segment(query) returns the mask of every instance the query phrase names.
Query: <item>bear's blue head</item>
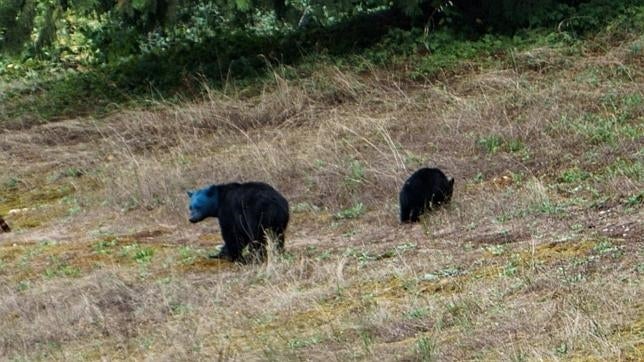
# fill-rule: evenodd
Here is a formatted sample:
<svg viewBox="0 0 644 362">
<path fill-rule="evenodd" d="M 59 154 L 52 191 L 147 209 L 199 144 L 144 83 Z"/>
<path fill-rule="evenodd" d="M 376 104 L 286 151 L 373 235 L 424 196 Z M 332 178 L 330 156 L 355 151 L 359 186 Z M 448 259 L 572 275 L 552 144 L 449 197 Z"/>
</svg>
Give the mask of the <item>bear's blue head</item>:
<svg viewBox="0 0 644 362">
<path fill-rule="evenodd" d="M 213 185 L 193 192 L 189 191 L 187 193 L 190 198 L 189 211 L 190 209 L 190 216 L 189 221 L 192 223 L 196 223 L 208 217 L 218 217 L 219 199 L 219 193 L 216 185 Z"/>
</svg>

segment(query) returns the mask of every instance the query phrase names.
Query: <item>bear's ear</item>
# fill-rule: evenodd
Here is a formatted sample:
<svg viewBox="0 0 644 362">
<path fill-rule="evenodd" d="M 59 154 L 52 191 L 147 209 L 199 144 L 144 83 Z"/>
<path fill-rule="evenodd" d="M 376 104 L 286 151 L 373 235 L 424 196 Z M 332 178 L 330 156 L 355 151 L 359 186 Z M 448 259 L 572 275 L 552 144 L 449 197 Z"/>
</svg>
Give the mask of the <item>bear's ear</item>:
<svg viewBox="0 0 644 362">
<path fill-rule="evenodd" d="M 187 193 L 188 197 L 192 197 L 193 194 L 195 194 L 191 191 L 187 191 Z"/>
</svg>

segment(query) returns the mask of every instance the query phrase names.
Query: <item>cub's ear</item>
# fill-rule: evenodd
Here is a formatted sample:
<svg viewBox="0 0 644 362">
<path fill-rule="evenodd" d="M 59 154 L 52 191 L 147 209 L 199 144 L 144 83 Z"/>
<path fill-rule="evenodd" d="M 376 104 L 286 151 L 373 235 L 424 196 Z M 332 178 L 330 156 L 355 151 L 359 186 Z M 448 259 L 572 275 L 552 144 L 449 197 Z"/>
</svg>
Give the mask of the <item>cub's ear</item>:
<svg viewBox="0 0 644 362">
<path fill-rule="evenodd" d="M 452 186 L 453 188 L 454 182 L 454 178 L 450 177 L 448 178 L 448 182 L 451 188 Z"/>
<path fill-rule="evenodd" d="M 191 191 L 187 191 L 187 193 L 188 197 L 192 197 L 193 194 L 195 194 Z"/>
</svg>

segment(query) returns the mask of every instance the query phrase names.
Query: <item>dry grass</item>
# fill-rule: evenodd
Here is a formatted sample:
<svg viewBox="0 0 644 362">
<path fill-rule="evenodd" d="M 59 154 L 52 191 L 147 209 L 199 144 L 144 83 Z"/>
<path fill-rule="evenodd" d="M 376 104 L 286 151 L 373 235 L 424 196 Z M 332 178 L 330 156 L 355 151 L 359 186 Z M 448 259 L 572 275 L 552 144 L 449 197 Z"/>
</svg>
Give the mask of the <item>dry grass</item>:
<svg viewBox="0 0 644 362">
<path fill-rule="evenodd" d="M 644 359 L 642 285 L 642 116 L 644 112 L 642 58 L 627 50 L 642 39 L 635 38 L 583 57 L 567 55 L 564 49 L 542 48 L 515 55 L 507 64 L 472 70 L 426 84 L 411 84 L 379 70 L 366 75 L 349 74 L 332 67 L 322 68 L 309 79 L 287 81 L 278 76 L 259 96 L 211 92 L 203 101 L 147 110 L 123 111 L 101 120 L 80 119 L 3 133 L 0 143 L 1 212 L 16 231 L 0 235 L 0 359 L 33 360 L 123 359 L 160 360 L 372 360 L 640 360 Z M 185 189 L 232 180 L 264 180 L 286 194 L 293 208 L 286 255 L 271 257 L 266 264 L 242 266 L 206 259 L 207 252 L 221 241 L 214 221 L 190 226 L 186 219 Z M 417 226 L 400 226 L 397 221 L 397 192 L 404 178 L 417 166 L 437 165 L 456 178 L 455 198 L 450 206 L 432 214 Z M 29 209 L 6 215 L 10 209 Z"/>
</svg>

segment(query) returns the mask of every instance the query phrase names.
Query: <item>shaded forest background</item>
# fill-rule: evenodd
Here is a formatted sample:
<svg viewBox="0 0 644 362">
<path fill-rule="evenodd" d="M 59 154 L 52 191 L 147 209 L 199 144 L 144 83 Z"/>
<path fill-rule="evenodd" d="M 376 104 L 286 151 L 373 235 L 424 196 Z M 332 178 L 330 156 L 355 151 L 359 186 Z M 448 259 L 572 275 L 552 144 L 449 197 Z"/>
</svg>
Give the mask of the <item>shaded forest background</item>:
<svg viewBox="0 0 644 362">
<path fill-rule="evenodd" d="M 446 66 L 482 53 L 492 56 L 498 48 L 519 47 L 528 39 L 532 42 L 542 28 L 543 41 L 573 41 L 617 16 L 640 23 L 642 19 L 629 19 L 629 11 L 638 1 L 573 0 L 522 1 L 518 0 L 398 0 L 394 1 L 300 0 L 293 1 L 275 0 L 3 0 L 0 4 L 0 80 L 1 120 L 9 127 L 82 114 L 105 111 L 110 105 L 144 99 L 180 96 L 192 97 L 202 93 L 204 86 L 249 85 L 279 67 L 286 78 L 308 71 L 306 65 L 325 60 L 354 67 L 405 65 L 413 70 L 408 75 L 413 78 L 432 77 Z M 288 67 L 300 63 L 297 70 Z"/>
</svg>

